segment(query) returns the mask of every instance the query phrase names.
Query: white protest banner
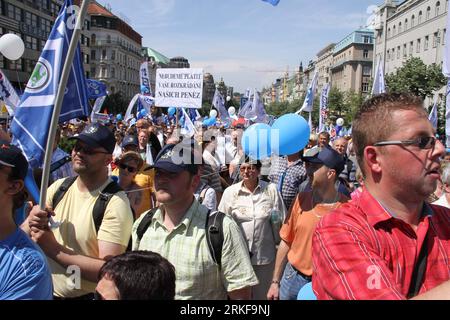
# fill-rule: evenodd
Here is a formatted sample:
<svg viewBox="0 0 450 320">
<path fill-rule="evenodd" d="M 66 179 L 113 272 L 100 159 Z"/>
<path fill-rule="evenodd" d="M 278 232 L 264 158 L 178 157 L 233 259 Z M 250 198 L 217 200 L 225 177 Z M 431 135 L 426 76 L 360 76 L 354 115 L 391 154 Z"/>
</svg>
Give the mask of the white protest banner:
<svg viewBox="0 0 450 320">
<path fill-rule="evenodd" d="M 188 69 L 186 68 L 170 69 L 159 68 L 161 69 L 157 69 L 156 77 L 155 96 L 155 105 L 159 107 L 174 107 L 181 108 L 186 107 L 199 109 L 202 105 L 203 77 L 203 69 Z"/>
</svg>

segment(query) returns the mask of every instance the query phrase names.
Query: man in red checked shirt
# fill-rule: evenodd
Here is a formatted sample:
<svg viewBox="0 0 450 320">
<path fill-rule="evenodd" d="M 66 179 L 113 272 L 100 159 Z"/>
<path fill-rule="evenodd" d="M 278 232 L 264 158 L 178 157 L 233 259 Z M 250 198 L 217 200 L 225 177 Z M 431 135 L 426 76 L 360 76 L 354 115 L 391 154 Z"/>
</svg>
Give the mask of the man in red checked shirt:
<svg viewBox="0 0 450 320">
<path fill-rule="evenodd" d="M 435 137 L 435 130 L 430 122 L 422 100 L 409 94 L 384 94 L 374 97 L 363 104 L 353 121 L 353 137 L 358 161 L 364 176 L 364 188 L 361 198 L 340 207 L 333 213 L 326 216 L 319 222 L 313 238 L 313 290 L 319 299 L 450 299 L 450 211 L 446 208 L 425 203 L 425 199 L 435 190 L 439 174 L 440 159 L 445 153 L 445 148 Z"/>
</svg>

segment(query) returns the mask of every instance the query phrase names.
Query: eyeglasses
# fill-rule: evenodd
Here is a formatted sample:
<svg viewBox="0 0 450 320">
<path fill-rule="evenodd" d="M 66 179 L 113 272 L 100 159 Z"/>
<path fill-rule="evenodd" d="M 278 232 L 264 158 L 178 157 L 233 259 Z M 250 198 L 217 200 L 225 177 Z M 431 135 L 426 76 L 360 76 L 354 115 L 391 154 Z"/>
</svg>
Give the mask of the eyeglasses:
<svg viewBox="0 0 450 320">
<path fill-rule="evenodd" d="M 97 151 L 92 148 L 87 146 L 83 146 L 79 144 L 76 144 L 73 148 L 74 151 L 77 152 L 82 152 L 85 154 L 91 155 L 98 154 L 109 154 L 108 152 L 102 151 Z"/>
<path fill-rule="evenodd" d="M 137 168 L 133 167 L 123 164 L 119 164 L 119 167 L 124 170 L 126 169 L 129 173 L 133 173 L 137 171 Z"/>
<path fill-rule="evenodd" d="M 412 140 L 401 140 L 383 141 L 373 144 L 373 146 L 378 146 L 397 145 L 413 145 L 418 147 L 421 149 L 430 149 L 434 148 L 435 145 L 437 140 L 435 137 L 419 137 L 419 138 Z"/>
</svg>

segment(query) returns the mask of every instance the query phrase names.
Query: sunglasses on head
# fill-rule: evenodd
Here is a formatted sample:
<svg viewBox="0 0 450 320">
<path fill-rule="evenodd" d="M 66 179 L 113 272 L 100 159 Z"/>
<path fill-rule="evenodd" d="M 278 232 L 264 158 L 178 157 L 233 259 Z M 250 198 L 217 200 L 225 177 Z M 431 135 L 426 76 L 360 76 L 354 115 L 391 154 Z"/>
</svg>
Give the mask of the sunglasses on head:
<svg viewBox="0 0 450 320">
<path fill-rule="evenodd" d="M 123 164 L 119 164 L 119 166 L 121 169 L 126 170 L 130 173 L 133 173 L 137 171 L 137 168 L 133 167 Z"/>
</svg>

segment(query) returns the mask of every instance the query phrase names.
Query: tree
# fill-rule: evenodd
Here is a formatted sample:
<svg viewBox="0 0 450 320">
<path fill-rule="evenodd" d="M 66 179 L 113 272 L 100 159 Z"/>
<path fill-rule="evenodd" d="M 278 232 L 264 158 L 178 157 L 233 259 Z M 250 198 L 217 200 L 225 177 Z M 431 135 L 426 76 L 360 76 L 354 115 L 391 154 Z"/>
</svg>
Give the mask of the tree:
<svg viewBox="0 0 450 320">
<path fill-rule="evenodd" d="M 115 93 L 114 93 L 107 96 L 103 104 L 102 110 L 103 110 L 107 109 L 109 113 L 116 114 L 121 113 L 125 113 L 128 106 L 128 102 L 124 99 L 121 92 L 120 91 Z"/>
<path fill-rule="evenodd" d="M 431 97 L 435 91 L 441 89 L 446 83 L 446 79 L 442 73 L 441 67 L 435 64 L 427 66 L 420 58 L 414 57 L 407 60 L 402 67 L 397 69 L 395 73 L 390 74 L 385 77 L 387 87 L 389 92 L 410 92 L 425 99 L 427 97 Z"/>
</svg>

